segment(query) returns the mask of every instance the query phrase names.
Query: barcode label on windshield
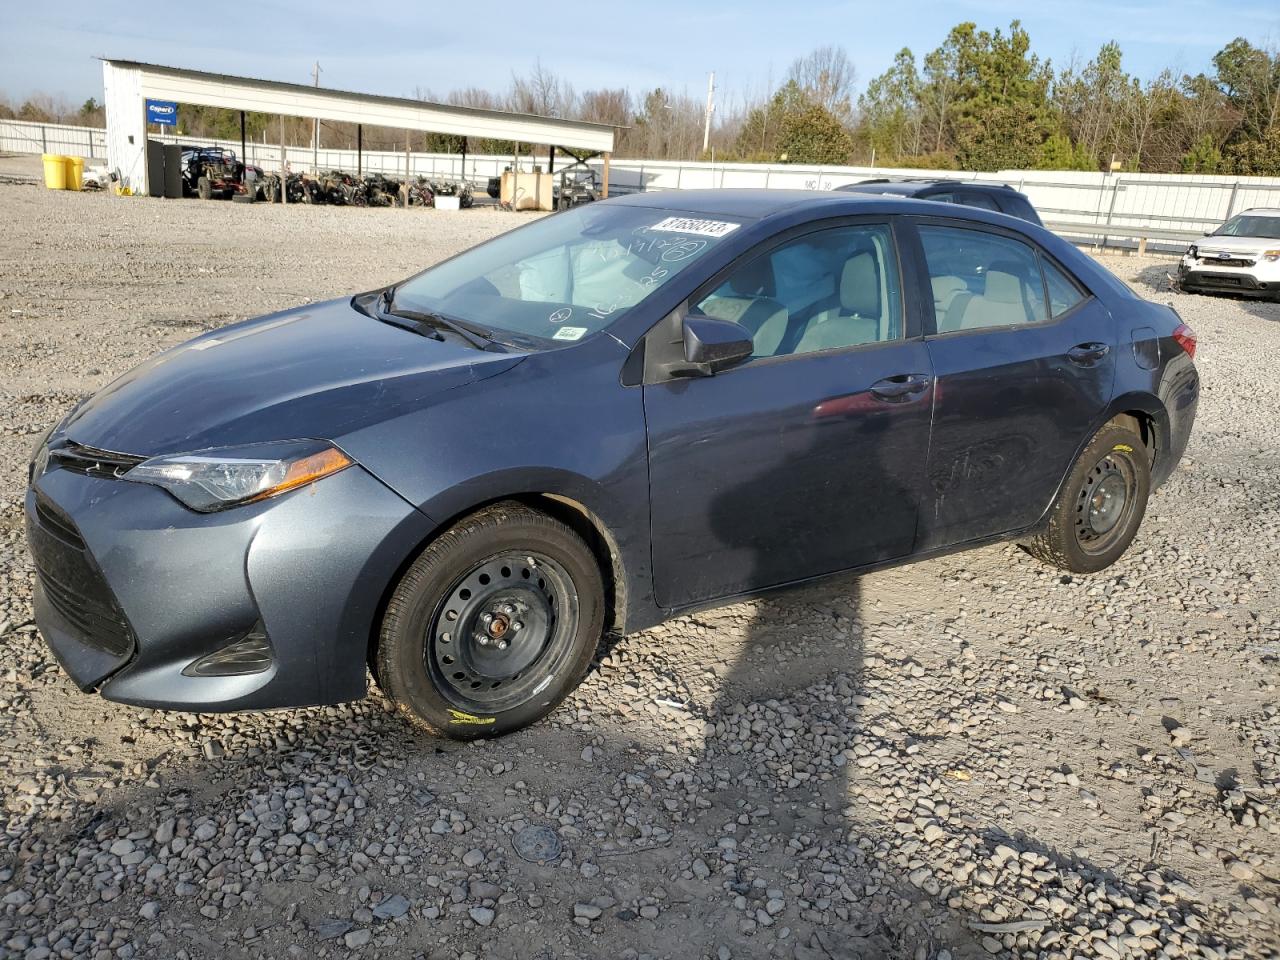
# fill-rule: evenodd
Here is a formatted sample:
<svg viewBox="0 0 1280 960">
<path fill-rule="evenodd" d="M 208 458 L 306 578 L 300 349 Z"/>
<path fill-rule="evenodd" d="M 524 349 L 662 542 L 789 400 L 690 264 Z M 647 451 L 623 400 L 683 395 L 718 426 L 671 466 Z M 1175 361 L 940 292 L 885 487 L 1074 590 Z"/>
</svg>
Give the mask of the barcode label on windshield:
<svg viewBox="0 0 1280 960">
<path fill-rule="evenodd" d="M 674 232 L 720 238 L 726 235 L 739 227 L 737 223 L 681 217 L 669 217 L 648 228 L 654 231 L 667 232 Z"/>
</svg>

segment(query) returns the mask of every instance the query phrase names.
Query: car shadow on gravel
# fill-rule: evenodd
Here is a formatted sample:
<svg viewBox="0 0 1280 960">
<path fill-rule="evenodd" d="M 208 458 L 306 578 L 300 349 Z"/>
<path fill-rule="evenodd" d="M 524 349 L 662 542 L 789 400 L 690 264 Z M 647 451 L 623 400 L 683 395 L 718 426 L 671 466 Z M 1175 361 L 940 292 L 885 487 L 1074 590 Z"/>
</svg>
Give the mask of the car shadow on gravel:
<svg viewBox="0 0 1280 960">
<path fill-rule="evenodd" d="M 943 902 L 933 902 L 900 868 L 878 854 L 886 824 L 862 822 L 855 810 L 855 778 L 875 775 L 861 767 L 863 731 L 877 719 L 868 714 L 863 655 L 872 626 L 864 608 L 860 578 L 845 576 L 788 591 L 754 603 L 737 656 L 724 672 L 706 718 L 710 728 L 695 773 L 710 790 L 708 816 L 720 831 L 716 847 L 701 856 L 735 908 L 707 919 L 717 927 L 716 939 L 701 945 L 705 956 L 716 956 L 717 944 L 728 945 L 733 958 L 785 955 L 800 960 L 906 960 L 921 957 L 986 957 L 979 940 Z M 755 557 L 746 584 L 768 583 L 773 570 L 804 568 L 813 537 L 879 537 L 896 530 L 913 540 L 916 521 L 913 499 L 879 458 L 889 445 L 889 421 L 863 411 L 857 433 L 860 449 L 850 448 L 848 422 L 823 422 L 818 404 L 803 427 L 811 442 L 783 457 L 767 447 L 760 452 L 771 465 L 759 470 L 750 460 L 734 463 L 739 482 L 712 502 L 710 519 L 719 555 Z M 782 490 L 768 525 L 756 524 L 762 491 Z M 814 513 L 845 508 L 849 513 L 818 526 Z M 785 544 L 769 538 L 779 525 L 787 530 Z M 799 623 L 785 618 L 798 609 L 806 611 Z M 777 939 L 779 927 L 788 931 L 790 941 Z M 779 551 L 793 555 L 780 565 Z"/>
</svg>

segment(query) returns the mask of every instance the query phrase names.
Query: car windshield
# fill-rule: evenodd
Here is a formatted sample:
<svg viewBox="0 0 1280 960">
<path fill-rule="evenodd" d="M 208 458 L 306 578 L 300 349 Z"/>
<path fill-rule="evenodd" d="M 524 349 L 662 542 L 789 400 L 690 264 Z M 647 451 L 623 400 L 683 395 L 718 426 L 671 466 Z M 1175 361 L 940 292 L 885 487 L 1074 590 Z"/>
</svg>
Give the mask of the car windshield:
<svg viewBox="0 0 1280 960">
<path fill-rule="evenodd" d="M 1213 234 L 1214 236 L 1251 237 L 1274 239 L 1280 239 L 1280 216 L 1274 216 L 1243 214 L 1229 220 Z"/>
<path fill-rule="evenodd" d="M 473 322 L 496 332 L 516 333 L 550 340 L 572 342 L 604 329 L 718 244 L 742 224 L 741 220 L 638 206 L 589 204 L 550 216 L 484 244 L 425 271 L 395 288 L 395 308 L 437 313 Z"/>
</svg>

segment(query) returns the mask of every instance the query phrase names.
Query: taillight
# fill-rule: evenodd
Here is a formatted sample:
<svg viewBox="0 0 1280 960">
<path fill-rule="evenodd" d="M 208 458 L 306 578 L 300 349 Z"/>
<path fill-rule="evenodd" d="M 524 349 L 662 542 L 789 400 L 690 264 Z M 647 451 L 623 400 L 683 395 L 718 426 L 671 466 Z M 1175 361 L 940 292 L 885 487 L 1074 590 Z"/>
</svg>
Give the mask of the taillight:
<svg viewBox="0 0 1280 960">
<path fill-rule="evenodd" d="M 1173 339 L 1185 350 L 1189 357 L 1194 358 L 1197 346 L 1197 338 L 1195 332 L 1187 325 L 1184 323 L 1178 326 L 1174 331 L 1172 335 Z"/>
</svg>

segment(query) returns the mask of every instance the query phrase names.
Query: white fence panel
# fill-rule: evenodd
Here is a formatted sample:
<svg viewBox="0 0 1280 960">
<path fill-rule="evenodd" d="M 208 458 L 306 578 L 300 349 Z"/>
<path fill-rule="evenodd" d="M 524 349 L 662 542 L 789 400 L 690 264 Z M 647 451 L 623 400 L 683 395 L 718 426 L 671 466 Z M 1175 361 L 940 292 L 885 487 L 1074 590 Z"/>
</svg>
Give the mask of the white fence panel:
<svg viewBox="0 0 1280 960">
<path fill-rule="evenodd" d="M 1233 214 L 1255 206 L 1280 206 L 1280 178 L 1013 170 L 990 173 L 861 167 L 806 166 L 787 164 L 719 164 L 675 161 L 614 159 L 609 170 L 611 192 L 715 188 L 829 189 L 866 179 L 911 176 L 1006 183 L 1025 192 L 1047 222 L 1095 227 L 1114 225 L 1113 237 L 1135 236 L 1124 231 L 1140 228 L 1195 233 L 1214 227 Z M 0 152 L 72 154 L 102 160 L 106 154 L 106 131 L 97 128 L 0 120 Z M 287 161 L 292 172 L 312 172 L 335 169 L 404 176 L 407 158 L 403 151 L 366 150 L 319 149 L 299 145 L 286 147 Z M 466 179 L 479 188 L 510 165 L 510 156 L 468 154 L 464 161 L 462 155 L 413 152 L 407 157 L 410 173 L 434 179 Z M 247 141 L 244 160 L 273 172 L 281 167 L 280 144 Z M 240 152 L 240 142 L 160 135 L 162 142 L 217 146 Z M 547 165 L 546 155 L 533 158 L 524 154 L 520 165 Z M 599 174 L 602 164 L 598 159 L 591 162 Z M 570 161 L 560 157 L 559 169 Z"/>
<path fill-rule="evenodd" d="M 106 131 L 100 128 L 51 124 L 42 124 L 0 119 L 0 151 L 14 153 L 40 153 L 65 154 L 93 158 L 106 158 Z"/>
</svg>

